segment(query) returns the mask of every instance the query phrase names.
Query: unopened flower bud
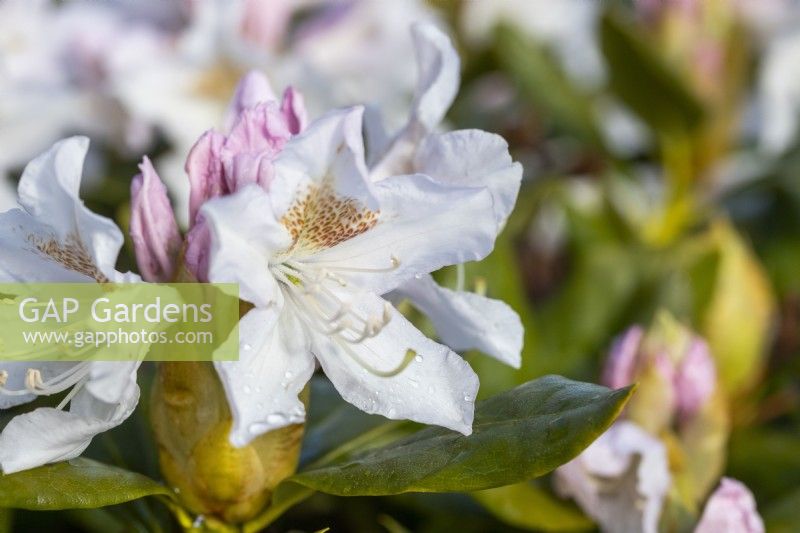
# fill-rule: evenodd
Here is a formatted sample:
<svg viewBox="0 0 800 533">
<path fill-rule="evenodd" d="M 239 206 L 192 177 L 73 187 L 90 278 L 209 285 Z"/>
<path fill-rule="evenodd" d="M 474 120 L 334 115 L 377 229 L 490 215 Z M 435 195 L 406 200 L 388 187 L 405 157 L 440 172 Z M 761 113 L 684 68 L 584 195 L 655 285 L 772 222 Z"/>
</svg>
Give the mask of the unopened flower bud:
<svg viewBox="0 0 800 533">
<path fill-rule="evenodd" d="M 294 473 L 298 460 L 303 431 L 303 424 L 293 425 L 261 435 L 246 446 L 238 448 L 230 443 L 231 416 L 223 389 L 211 364 L 198 362 L 160 363 L 152 394 L 151 417 L 158 448 L 162 473 L 185 507 L 194 513 L 229 523 L 238 523 L 253 518 L 270 502 L 274 489 L 284 479 Z"/>
<path fill-rule="evenodd" d="M 674 421 L 685 422 L 693 418 L 708 402 L 716 387 L 717 377 L 715 365 L 706 342 L 666 314 L 660 314 L 650 329 L 646 332 L 639 326 L 631 327 L 616 341 L 611 350 L 602 375 L 602 383 L 615 389 L 635 382 L 639 383 L 639 390 L 628 406 L 628 417 L 655 434 L 669 426 Z"/>
</svg>

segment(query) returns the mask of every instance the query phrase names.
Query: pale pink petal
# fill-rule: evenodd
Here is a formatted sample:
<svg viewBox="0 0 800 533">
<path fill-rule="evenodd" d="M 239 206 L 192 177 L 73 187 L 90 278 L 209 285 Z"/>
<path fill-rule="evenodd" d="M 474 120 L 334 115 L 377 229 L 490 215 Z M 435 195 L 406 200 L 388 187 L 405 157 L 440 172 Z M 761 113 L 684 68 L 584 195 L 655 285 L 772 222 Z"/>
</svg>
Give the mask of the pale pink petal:
<svg viewBox="0 0 800 533">
<path fill-rule="evenodd" d="M 230 131 L 241 113 L 246 109 L 263 102 L 276 101 L 276 96 L 266 76 L 262 73 L 258 71 L 252 70 L 245 75 L 240 81 L 235 91 L 234 96 L 230 103 L 226 114 L 225 127 L 225 131 Z"/>
<path fill-rule="evenodd" d="M 601 382 L 606 386 L 614 389 L 626 386 L 632 383 L 636 377 L 634 376 L 637 356 L 641 342 L 644 336 L 644 330 L 639 326 L 633 326 L 616 339 L 612 347 L 602 375 Z"/>
<path fill-rule="evenodd" d="M 198 212 L 202 204 L 212 198 L 228 193 L 224 180 L 222 163 L 219 155 L 226 137 L 212 130 L 208 130 L 195 144 L 188 155 L 185 167 L 190 184 L 189 215 L 190 225 L 194 223 Z"/>
<path fill-rule="evenodd" d="M 715 388 L 717 379 L 716 368 L 707 343 L 699 338 L 695 337 L 678 367 L 674 379 L 674 384 L 678 415 L 683 421 L 692 417 L 700 411 L 713 393 Z"/>
<path fill-rule="evenodd" d="M 743 483 L 730 478 L 723 478 L 719 486 L 707 502 L 705 509 L 694 533 L 716 533 L 720 532 L 733 533 L 763 533 L 765 529 L 763 521 L 758 513 L 753 495 Z"/>
<path fill-rule="evenodd" d="M 259 49 L 272 50 L 278 47 L 287 35 L 289 23 L 295 6 L 291 0 L 244 0 L 241 23 L 241 36 L 249 43 Z"/>
<path fill-rule="evenodd" d="M 181 245 L 181 235 L 168 197 L 166 188 L 147 157 L 146 156 L 140 165 L 141 174 L 134 177 L 131 187 L 131 210 L 130 231 L 140 272 L 145 280 L 153 282 L 162 282 L 171 280 L 175 274 L 176 261 Z"/>
<path fill-rule="evenodd" d="M 295 135 L 303 131 L 306 127 L 308 123 L 308 119 L 307 112 L 302 94 L 292 87 L 288 87 L 284 92 L 281 107 L 281 111 L 291 134 Z"/>
<path fill-rule="evenodd" d="M 273 174 L 272 161 L 292 135 L 276 103 L 268 101 L 242 111 L 220 150 L 220 158 L 223 166 L 225 183 L 228 191 L 233 192 L 251 184 L 257 184 L 266 189 L 269 185 Z"/>
<path fill-rule="evenodd" d="M 208 282 L 209 259 L 211 240 L 211 232 L 202 216 L 198 216 L 196 222 L 186 235 L 186 247 L 184 255 L 184 263 L 189 272 L 200 282 Z"/>
</svg>

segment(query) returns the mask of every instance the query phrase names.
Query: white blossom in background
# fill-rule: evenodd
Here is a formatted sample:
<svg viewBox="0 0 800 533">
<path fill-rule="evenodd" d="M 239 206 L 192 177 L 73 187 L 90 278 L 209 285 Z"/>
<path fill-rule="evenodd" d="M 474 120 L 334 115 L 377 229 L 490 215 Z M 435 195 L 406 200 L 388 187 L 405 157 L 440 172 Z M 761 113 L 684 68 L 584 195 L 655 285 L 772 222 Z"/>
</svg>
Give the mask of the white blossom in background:
<svg viewBox="0 0 800 533">
<path fill-rule="evenodd" d="M 186 152 L 210 125 L 224 126 L 228 98 L 238 80 L 253 68 L 265 72 L 276 86 L 292 85 L 302 88 L 310 115 L 317 116 L 332 107 L 359 104 L 381 108 L 396 125 L 406 109 L 414 87 L 413 45 L 407 30 L 413 22 L 435 19 L 434 12 L 420 0 L 396 2 L 300 0 L 211 0 L 190 4 L 189 24 L 176 36 L 174 47 L 165 55 L 129 80 L 119 93 L 128 109 L 159 127 L 173 146 L 173 151 L 154 163 L 176 200 L 181 225 L 187 226 L 188 189 L 182 167 Z"/>
<path fill-rule="evenodd" d="M 0 214 L 0 281 L 10 283 L 43 282 L 95 283 L 100 282 L 137 282 L 139 276 L 117 272 L 114 268 L 123 240 L 122 233 L 112 221 L 90 212 L 78 197 L 83 161 L 88 148 L 88 138 L 74 137 L 55 144 L 51 149 L 28 164 L 23 173 L 18 190 L 20 207 Z M 38 362 L 6 361 L 0 365 L 0 408 L 4 409 L 28 402 L 39 396 L 66 393 L 58 408 L 44 407 L 13 417 L 0 434 L 0 466 L 5 474 L 76 457 L 88 446 L 93 436 L 119 424 L 131 414 L 139 400 L 139 389 L 136 383 L 137 362 Z"/>
<path fill-rule="evenodd" d="M 659 519 L 664 502 L 671 485 L 666 448 L 662 442 L 632 422 L 622 421 L 616 423 L 573 460 L 557 469 L 554 480 L 556 491 L 563 496 L 573 498 L 587 515 L 596 521 L 602 531 L 612 533 L 628 533 L 632 532 L 657 533 Z"/>
<path fill-rule="evenodd" d="M 584 87 L 595 88 L 603 82 L 605 77 L 603 62 L 597 39 L 597 23 L 602 7 L 601 3 L 582 0 L 562 0 L 555 2 L 548 0 L 494 0 L 489 2 L 471 1 L 465 2 L 462 9 L 461 28 L 468 42 L 478 45 L 488 42 L 498 25 L 503 24 L 514 28 L 526 35 L 549 45 L 572 79 Z"/>
<path fill-rule="evenodd" d="M 123 13 L 102 2 L 68 2 L 62 5 L 40 0 L 10 0 L 0 3 L 0 143 L 3 147 L 0 157 L 0 174 L 21 166 L 66 133 L 80 132 L 109 143 L 121 150 L 137 152 L 145 148 L 151 137 L 149 127 L 117 98 L 117 91 L 130 73 L 144 69 L 163 53 L 166 43 L 163 35 L 148 23 L 127 20 Z"/>
</svg>

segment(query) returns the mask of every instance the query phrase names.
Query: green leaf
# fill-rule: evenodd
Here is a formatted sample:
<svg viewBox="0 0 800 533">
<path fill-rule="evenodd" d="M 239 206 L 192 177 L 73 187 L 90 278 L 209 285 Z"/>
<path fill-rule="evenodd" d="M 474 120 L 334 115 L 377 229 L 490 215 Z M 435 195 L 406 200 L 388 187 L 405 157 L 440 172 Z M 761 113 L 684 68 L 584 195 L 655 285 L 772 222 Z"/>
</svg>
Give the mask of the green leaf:
<svg viewBox="0 0 800 533">
<path fill-rule="evenodd" d="M 481 490 L 523 481 L 543 475 L 576 456 L 609 426 L 619 413 L 632 392 L 630 388 L 613 391 L 600 386 L 576 382 L 556 376 L 546 376 L 479 403 L 477 407 L 472 436 L 467 436 L 442 428 L 431 427 L 381 448 L 364 452 L 339 463 L 306 470 L 291 477 L 289 481 L 323 492 L 342 496 L 387 495 L 408 492 L 460 492 Z"/>
<path fill-rule="evenodd" d="M 772 533 L 792 533 L 797 531 L 800 523 L 800 489 L 797 489 L 777 501 L 766 507 L 763 516 L 765 522 L 766 530 Z"/>
<path fill-rule="evenodd" d="M 574 504 L 556 499 L 545 490 L 530 483 L 520 483 L 472 493 L 473 497 L 498 518 L 509 525 L 525 529 L 548 531 L 580 531 L 593 529 L 593 522 L 582 513 Z"/>
<path fill-rule="evenodd" d="M 773 317 L 776 311 L 771 287 L 761 264 L 735 229 L 725 221 L 718 221 L 711 227 L 710 238 L 719 253 L 719 264 L 712 296 L 704 314 L 703 332 L 711 347 L 721 379 L 728 391 L 735 394 L 746 390 L 756 382 L 762 372 L 766 354 L 765 349 L 770 337 Z"/>
<path fill-rule="evenodd" d="M 342 399 L 329 380 L 316 378 L 311 380 L 311 395 L 310 410 L 307 422 L 300 462 L 301 468 L 309 464 L 329 463 L 331 458 L 340 459 L 346 454 L 365 449 L 358 446 L 358 441 L 365 440 L 373 447 L 380 445 L 382 436 L 389 438 L 405 435 L 396 435 L 398 423 L 390 422 L 382 416 L 367 414 Z"/>
<path fill-rule="evenodd" d="M 13 510 L 6 508 L 0 508 L 0 533 L 10 533 L 13 529 Z"/>
<path fill-rule="evenodd" d="M 683 133 L 691 130 L 699 124 L 703 116 L 703 106 L 678 74 L 663 58 L 650 40 L 638 32 L 637 28 L 615 10 L 609 10 L 602 16 L 600 31 L 601 46 L 608 68 L 611 88 L 636 114 L 656 131 L 664 133 L 671 132 Z"/>
<path fill-rule="evenodd" d="M 78 458 L 69 461 L 48 465 L 25 471 L 0 476 L 0 507 L 39 510 L 53 510 L 79 508 L 95 508 L 118 504 L 151 495 L 172 496 L 171 492 L 164 486 L 143 475 L 83 458 Z"/>
</svg>

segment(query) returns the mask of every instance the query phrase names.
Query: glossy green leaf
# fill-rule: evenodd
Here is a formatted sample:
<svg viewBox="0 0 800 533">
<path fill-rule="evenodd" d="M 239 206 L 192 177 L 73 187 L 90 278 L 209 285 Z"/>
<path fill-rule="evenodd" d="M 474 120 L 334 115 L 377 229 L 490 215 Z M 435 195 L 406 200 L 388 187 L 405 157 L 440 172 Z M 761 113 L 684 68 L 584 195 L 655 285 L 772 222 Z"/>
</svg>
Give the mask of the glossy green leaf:
<svg viewBox="0 0 800 533">
<path fill-rule="evenodd" d="M 290 481 L 326 493 L 347 496 L 397 494 L 407 492 L 457 492 L 481 490 L 523 481 L 543 475 L 576 456 L 609 426 L 619 413 L 631 393 L 630 388 L 613 391 L 600 386 L 576 382 L 555 376 L 546 376 L 477 404 L 472 436 L 465 436 L 447 429 L 431 427 L 381 448 L 358 454 L 340 463 L 308 469 L 293 476 Z"/>
<path fill-rule="evenodd" d="M 39 510 L 50 510 L 80 508 L 94 508 L 117 504 L 152 495 L 171 496 L 171 492 L 164 486 L 145 476 L 119 468 L 110 466 L 84 458 L 78 458 L 69 461 L 48 465 L 25 471 L 0 476 L 0 507 Z"/>
<path fill-rule="evenodd" d="M 661 133 L 690 131 L 699 124 L 703 116 L 703 107 L 681 78 L 658 52 L 652 41 L 643 35 L 616 10 L 610 10 L 602 17 L 600 31 L 601 47 L 607 63 L 611 89 L 643 120 L 655 130 Z"/>
<path fill-rule="evenodd" d="M 547 531 L 585 531 L 593 528 L 593 522 L 588 518 L 573 504 L 567 501 L 558 500 L 542 488 L 529 483 L 520 483 L 472 493 L 472 496 L 494 515 L 507 524 L 524 529 Z"/>
</svg>

